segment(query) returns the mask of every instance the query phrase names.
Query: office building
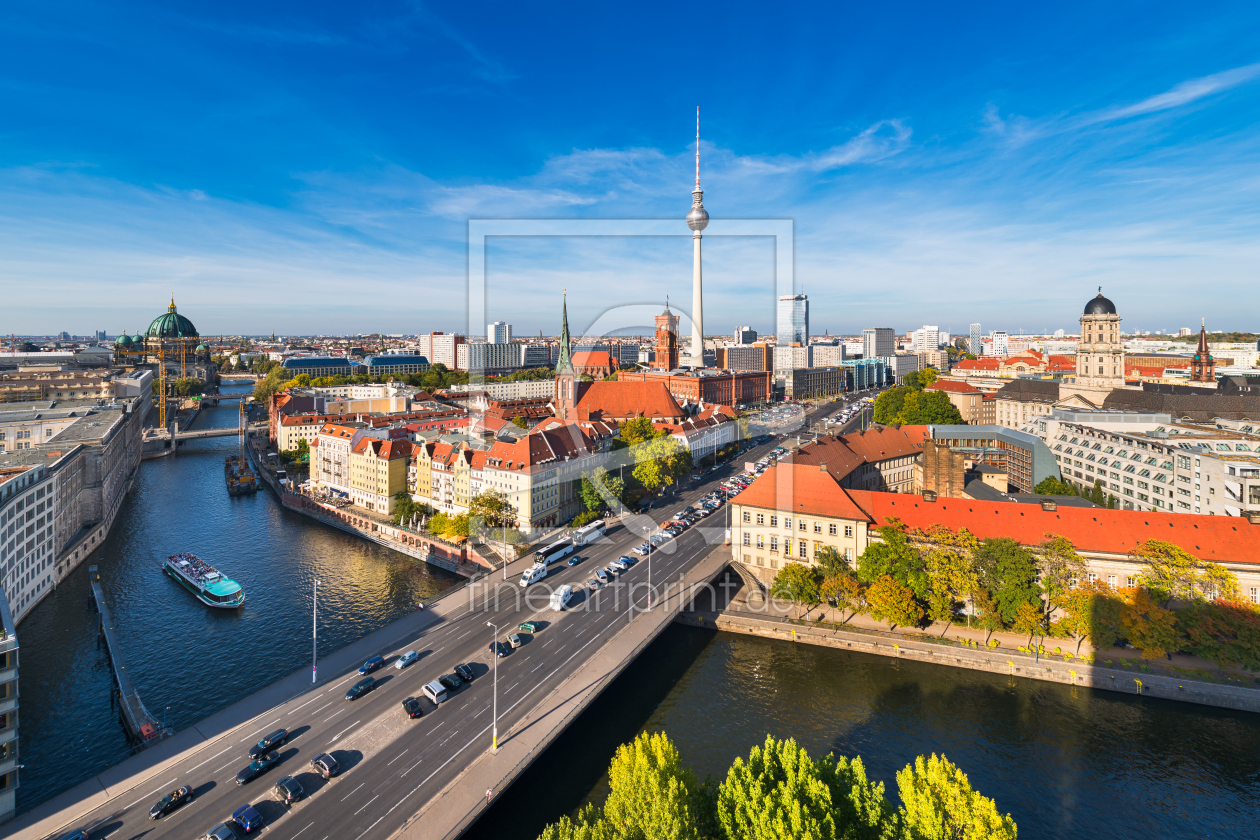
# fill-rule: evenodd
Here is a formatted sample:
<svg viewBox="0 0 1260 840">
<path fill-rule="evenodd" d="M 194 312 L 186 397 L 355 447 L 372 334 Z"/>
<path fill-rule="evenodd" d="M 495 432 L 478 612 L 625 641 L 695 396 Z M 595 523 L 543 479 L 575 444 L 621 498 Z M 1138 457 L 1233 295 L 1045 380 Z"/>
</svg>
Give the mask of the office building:
<svg viewBox="0 0 1260 840">
<path fill-rule="evenodd" d="M 913 349 L 920 352 L 938 350 L 940 346 L 940 327 L 925 325 L 913 332 Z"/>
<path fill-rule="evenodd" d="M 845 391 L 847 382 L 847 371 L 837 366 L 825 368 L 817 367 L 789 369 L 776 369 L 775 374 L 776 387 L 785 399 L 797 400 L 832 396 Z"/>
<path fill-rule="evenodd" d="M 858 391 L 886 385 L 888 376 L 888 368 L 884 358 L 871 359 L 845 360 L 840 363 L 840 368 L 848 371 L 848 379 L 847 386 L 849 391 Z"/>
<path fill-rule="evenodd" d="M 756 331 L 747 326 L 737 327 L 734 333 L 734 343 L 737 345 L 748 345 L 757 341 L 758 335 Z"/>
<path fill-rule="evenodd" d="M 520 345 L 499 343 L 485 344 L 459 343 L 456 347 L 456 369 L 484 374 L 510 372 L 520 368 L 522 356 Z"/>
<path fill-rule="evenodd" d="M 809 338 L 809 323 L 808 300 L 806 294 L 781 296 L 778 300 L 777 317 L 777 345 L 788 346 L 794 344 L 807 345 Z"/>
<path fill-rule="evenodd" d="M 491 344 L 512 344 L 512 325 L 502 321 L 497 321 L 487 326 L 487 342 Z"/>
<path fill-rule="evenodd" d="M 457 347 L 465 343 L 465 336 L 438 332 L 418 336 L 418 350 L 417 355 L 423 356 L 429 360 L 430 364 L 441 364 L 449 370 L 456 370 L 458 365 Z"/>
<path fill-rule="evenodd" d="M 988 355 L 994 356 L 1000 358 L 1004 358 L 1010 354 L 1009 349 L 1009 336 L 1004 330 L 991 331 L 990 338 Z"/>
<path fill-rule="evenodd" d="M 890 357 L 896 352 L 896 334 L 892 328 L 868 328 L 863 331 L 862 358 Z"/>
<path fill-rule="evenodd" d="M 983 354 L 983 342 L 981 328 L 981 324 L 977 323 L 970 324 L 970 331 L 968 345 L 968 351 L 974 355 L 979 356 Z"/>
<path fill-rule="evenodd" d="M 718 369 L 737 371 L 769 371 L 773 369 L 773 352 L 775 348 L 768 344 L 762 343 L 743 345 L 717 348 L 715 364 Z"/>
<path fill-rule="evenodd" d="M 811 367 L 835 367 L 846 358 L 844 344 L 812 344 L 810 348 L 812 354 Z"/>
</svg>

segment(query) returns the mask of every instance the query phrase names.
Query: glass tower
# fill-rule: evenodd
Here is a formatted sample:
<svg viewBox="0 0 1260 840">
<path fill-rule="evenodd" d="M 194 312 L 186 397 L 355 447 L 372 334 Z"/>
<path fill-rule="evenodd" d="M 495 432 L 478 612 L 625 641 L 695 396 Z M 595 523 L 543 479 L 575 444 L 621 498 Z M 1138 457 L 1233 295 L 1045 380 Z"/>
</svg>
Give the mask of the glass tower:
<svg viewBox="0 0 1260 840">
<path fill-rule="evenodd" d="M 797 343 L 803 345 L 808 344 L 809 330 L 808 299 L 806 295 L 795 295 L 781 296 L 778 301 L 777 320 L 777 343 L 782 346 Z"/>
</svg>

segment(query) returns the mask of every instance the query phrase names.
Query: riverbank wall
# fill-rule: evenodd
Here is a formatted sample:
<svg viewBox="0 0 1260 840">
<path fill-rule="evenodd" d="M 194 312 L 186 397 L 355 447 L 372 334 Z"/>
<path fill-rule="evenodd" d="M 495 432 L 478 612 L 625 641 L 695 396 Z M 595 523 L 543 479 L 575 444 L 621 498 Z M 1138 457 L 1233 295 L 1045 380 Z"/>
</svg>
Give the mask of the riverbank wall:
<svg viewBox="0 0 1260 840">
<path fill-rule="evenodd" d="M 938 644 L 888 633 L 839 629 L 728 609 L 717 611 L 696 610 L 680 613 L 675 620 L 684 624 L 796 643 L 816 645 L 944 666 L 980 671 L 1015 678 L 1020 677 L 1075 686 L 1252 712 L 1260 712 L 1260 688 L 1220 684 L 1159 674 L 1080 663 L 1068 663 L 1003 649 L 977 649 L 947 644 Z"/>
</svg>

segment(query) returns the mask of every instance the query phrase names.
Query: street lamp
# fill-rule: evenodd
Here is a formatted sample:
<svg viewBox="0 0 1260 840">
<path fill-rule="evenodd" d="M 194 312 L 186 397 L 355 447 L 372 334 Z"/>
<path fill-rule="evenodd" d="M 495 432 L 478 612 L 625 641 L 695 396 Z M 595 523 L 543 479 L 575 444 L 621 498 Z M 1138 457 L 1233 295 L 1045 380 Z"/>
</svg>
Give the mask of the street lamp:
<svg viewBox="0 0 1260 840">
<path fill-rule="evenodd" d="M 312 627 L 313 648 L 312 669 L 312 684 L 315 684 L 317 680 L 317 588 L 320 580 L 315 579 L 313 583 L 313 590 L 312 613 L 313 620 Z"/>
<path fill-rule="evenodd" d="M 497 664 L 498 654 L 497 645 L 499 633 L 498 627 L 488 620 L 486 623 L 494 632 L 493 641 L 491 648 L 494 672 L 493 677 L 493 697 L 492 726 L 493 730 L 492 739 L 492 752 L 497 754 Z"/>
</svg>

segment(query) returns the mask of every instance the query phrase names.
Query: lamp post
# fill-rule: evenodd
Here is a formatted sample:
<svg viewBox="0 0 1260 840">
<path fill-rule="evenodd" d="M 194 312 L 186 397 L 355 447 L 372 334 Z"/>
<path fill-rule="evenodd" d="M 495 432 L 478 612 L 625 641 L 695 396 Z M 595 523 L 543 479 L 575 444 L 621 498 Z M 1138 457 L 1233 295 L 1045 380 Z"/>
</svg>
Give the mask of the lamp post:
<svg viewBox="0 0 1260 840">
<path fill-rule="evenodd" d="M 313 620 L 312 627 L 313 648 L 312 669 L 312 684 L 315 684 L 317 680 L 317 589 L 319 580 L 315 579 L 313 583 L 313 590 L 312 613 Z"/>
<path fill-rule="evenodd" d="M 486 623 L 494 632 L 492 648 L 492 653 L 494 673 L 492 679 L 493 683 L 492 728 L 492 753 L 497 753 L 497 665 L 498 653 L 497 646 L 499 630 L 497 626 L 488 620 Z"/>
</svg>

